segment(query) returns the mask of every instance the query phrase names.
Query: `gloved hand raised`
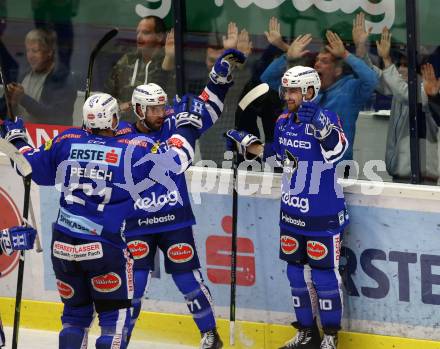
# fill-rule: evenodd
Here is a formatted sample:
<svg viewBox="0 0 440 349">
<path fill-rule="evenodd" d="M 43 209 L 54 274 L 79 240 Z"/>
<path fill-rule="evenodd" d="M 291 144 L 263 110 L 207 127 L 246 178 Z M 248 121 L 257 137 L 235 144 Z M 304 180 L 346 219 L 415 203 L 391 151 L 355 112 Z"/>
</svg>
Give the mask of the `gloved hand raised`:
<svg viewBox="0 0 440 349">
<path fill-rule="evenodd" d="M 234 49 L 228 49 L 219 57 L 217 59 L 209 75 L 210 80 L 215 84 L 227 84 L 232 81 L 232 77 L 231 73 L 233 69 L 236 64 L 244 64 L 246 57 L 241 51 Z"/>
<path fill-rule="evenodd" d="M 16 117 L 14 121 L 8 119 L 3 121 L 3 122 L 0 127 L 0 133 L 1 137 L 10 142 L 14 141 L 12 140 L 20 139 L 26 142 L 27 142 L 27 137 L 23 119 L 19 117 Z"/>
<path fill-rule="evenodd" d="M 319 139 L 323 139 L 330 133 L 331 129 L 331 122 L 329 118 L 325 114 L 318 104 L 313 102 L 303 101 L 301 105 L 298 110 L 298 118 L 300 122 L 311 124 L 314 130 L 314 134 L 315 138 Z"/>
</svg>

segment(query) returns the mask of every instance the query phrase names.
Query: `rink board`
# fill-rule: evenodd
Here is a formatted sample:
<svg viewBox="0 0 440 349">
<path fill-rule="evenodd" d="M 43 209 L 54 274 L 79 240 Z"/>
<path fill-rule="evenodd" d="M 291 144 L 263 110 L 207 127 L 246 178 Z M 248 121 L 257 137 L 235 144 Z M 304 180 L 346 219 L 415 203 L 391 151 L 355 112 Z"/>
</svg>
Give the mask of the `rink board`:
<svg viewBox="0 0 440 349">
<path fill-rule="evenodd" d="M 439 340 L 440 268 L 440 240 L 438 234 L 440 227 L 440 190 L 436 187 L 384 184 L 358 181 L 345 189 L 351 220 L 351 224 L 344 240 L 343 260 L 346 256 L 349 262 L 343 274 L 345 283 L 344 316 L 342 342 L 348 343 L 344 348 L 362 348 L 363 343 L 368 347 L 387 348 L 399 342 L 399 348 L 435 348 L 436 342 L 420 344 L 419 340 Z M 274 347 L 294 334 L 288 324 L 294 320 L 289 287 L 285 274 L 285 266 L 278 258 L 279 177 L 275 175 L 257 174 L 239 178 L 241 193 L 239 200 L 237 313 L 242 341 L 250 348 Z M 206 282 L 210 288 L 215 302 L 216 316 L 220 319 L 229 319 L 229 287 L 230 215 L 232 202 L 229 171 L 202 170 L 195 168 L 187 176 L 196 217 L 195 236 Z M 33 186 L 32 193 L 36 222 L 42 237 L 44 253 L 27 252 L 23 294 L 25 299 L 39 301 L 42 308 L 35 311 L 36 317 L 52 313 L 53 303 L 59 300 L 50 261 L 50 226 L 56 217 L 58 193 L 52 188 L 39 188 Z M 169 329 L 179 324 L 175 339 L 197 343 L 198 334 L 180 294 L 160 263 L 143 306 L 143 310 L 157 313 L 143 313 L 137 333 L 172 339 Z M 0 167 L 0 204 L 3 200 L 10 209 L 0 213 L 0 229 L 14 221 L 15 212 L 11 200 L 21 212 L 23 191 L 21 181 L 5 161 Z M 0 260 L 0 296 L 15 297 L 16 259 L 2 256 Z M 3 308 L 9 302 L 2 299 L 0 312 L 7 324 L 12 319 Z M 228 321 L 219 320 L 223 338 L 227 339 Z M 23 319 L 34 310 L 30 306 L 23 311 Z M 43 325 L 45 321 L 33 320 L 30 325 Z M 367 194 L 380 189 L 381 193 L 377 195 Z M 52 320 L 59 327 L 58 315 Z M 413 339 L 398 339 L 394 337 L 405 337 Z"/>
</svg>

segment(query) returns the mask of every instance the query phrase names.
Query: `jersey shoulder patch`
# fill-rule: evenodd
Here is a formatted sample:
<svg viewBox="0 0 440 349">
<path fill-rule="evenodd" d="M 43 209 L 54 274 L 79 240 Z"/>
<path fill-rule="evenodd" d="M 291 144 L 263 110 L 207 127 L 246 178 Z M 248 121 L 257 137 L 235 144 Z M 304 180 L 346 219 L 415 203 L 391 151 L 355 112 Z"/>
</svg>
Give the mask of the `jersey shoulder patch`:
<svg viewBox="0 0 440 349">
<path fill-rule="evenodd" d="M 61 133 L 53 139 L 48 147 L 49 148 L 44 150 L 49 150 L 53 143 L 59 143 L 65 140 L 72 139 L 78 139 L 84 137 L 88 135 L 87 131 L 84 130 L 79 128 L 69 128 Z"/>
</svg>

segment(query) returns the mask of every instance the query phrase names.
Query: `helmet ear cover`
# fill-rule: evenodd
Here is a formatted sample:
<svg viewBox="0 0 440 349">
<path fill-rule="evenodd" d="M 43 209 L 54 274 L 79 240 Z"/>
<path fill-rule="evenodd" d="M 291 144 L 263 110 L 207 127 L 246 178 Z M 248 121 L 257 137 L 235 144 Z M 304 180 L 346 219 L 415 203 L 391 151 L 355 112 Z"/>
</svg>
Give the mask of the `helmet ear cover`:
<svg viewBox="0 0 440 349">
<path fill-rule="evenodd" d="M 83 123 L 86 128 L 94 130 L 104 130 L 108 129 L 112 130 L 116 130 L 118 125 L 120 116 L 119 111 L 119 105 L 116 99 L 110 95 L 105 93 L 99 93 L 89 97 L 85 102 L 83 106 Z M 115 116 L 117 118 L 117 122 L 115 126 L 113 126 L 113 120 Z"/>
</svg>

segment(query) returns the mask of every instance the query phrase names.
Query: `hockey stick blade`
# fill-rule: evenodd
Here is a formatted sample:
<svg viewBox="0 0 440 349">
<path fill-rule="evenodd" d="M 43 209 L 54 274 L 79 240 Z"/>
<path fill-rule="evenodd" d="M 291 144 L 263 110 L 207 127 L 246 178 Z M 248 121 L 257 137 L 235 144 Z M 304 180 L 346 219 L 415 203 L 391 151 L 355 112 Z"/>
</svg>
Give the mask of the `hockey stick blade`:
<svg viewBox="0 0 440 349">
<path fill-rule="evenodd" d="M 269 91 L 269 86 L 267 83 L 263 83 L 258 85 L 251 90 L 241 99 L 239 103 L 239 108 L 240 106 L 241 110 L 245 110 L 252 102 Z"/>
<path fill-rule="evenodd" d="M 113 28 L 102 37 L 95 46 L 91 53 L 89 58 L 88 71 L 86 80 L 85 99 L 85 100 L 90 96 L 90 92 L 92 87 L 93 69 L 95 59 L 97 55 L 104 45 L 117 35 L 119 31 L 117 28 Z"/>
<path fill-rule="evenodd" d="M 119 31 L 118 28 L 113 28 L 102 37 L 96 45 L 93 50 L 91 54 L 91 56 L 96 56 L 96 55 L 102 48 L 105 44 L 118 34 Z"/>
<path fill-rule="evenodd" d="M 10 143 L 4 139 L 0 139 L 0 152 L 3 153 L 11 160 L 15 163 L 22 176 L 26 177 L 32 173 L 32 167 L 24 156 Z"/>
</svg>

